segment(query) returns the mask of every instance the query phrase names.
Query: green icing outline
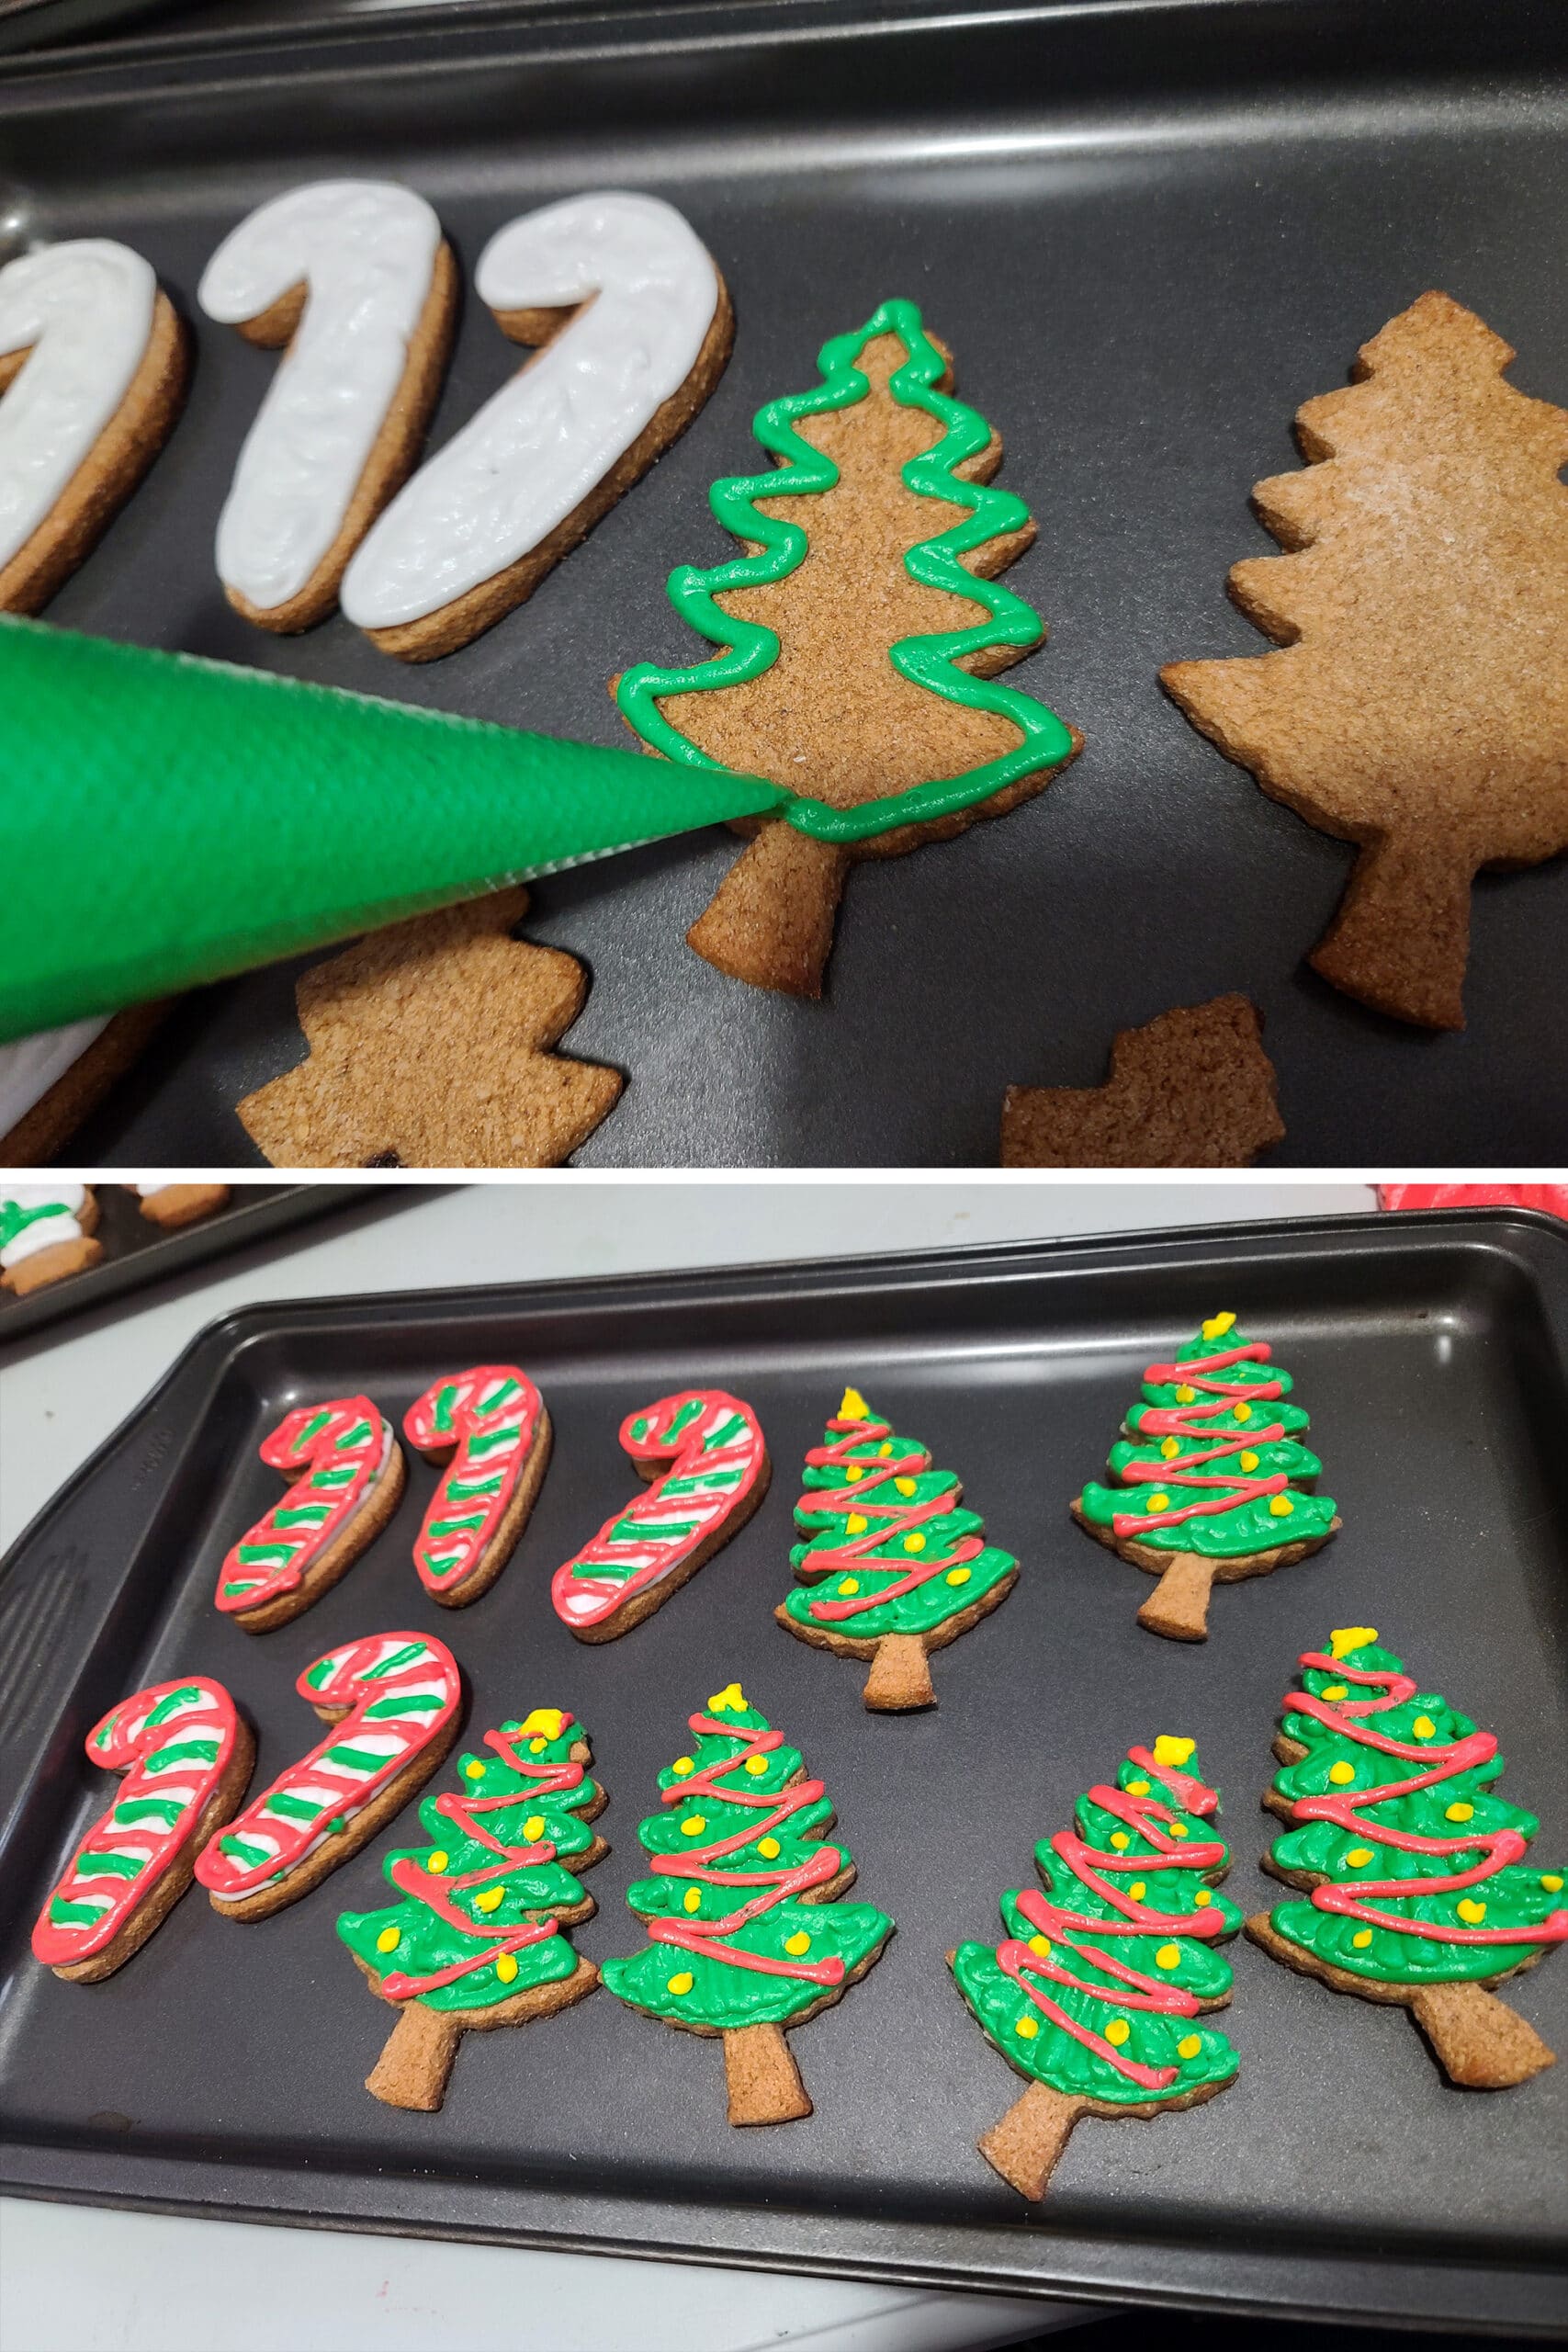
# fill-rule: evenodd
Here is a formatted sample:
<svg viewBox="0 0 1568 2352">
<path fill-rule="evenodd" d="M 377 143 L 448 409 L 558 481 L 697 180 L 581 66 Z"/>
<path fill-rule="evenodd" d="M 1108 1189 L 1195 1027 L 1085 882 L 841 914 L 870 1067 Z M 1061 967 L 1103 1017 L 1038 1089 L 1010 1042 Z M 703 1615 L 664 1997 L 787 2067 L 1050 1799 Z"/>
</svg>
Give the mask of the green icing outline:
<svg viewBox="0 0 1568 2352">
<path fill-rule="evenodd" d="M 908 636 L 889 648 L 889 659 L 903 678 L 953 703 L 999 717 L 1023 731 L 1018 748 L 956 778 L 931 780 L 843 810 L 805 795 L 791 796 L 777 813 L 798 831 L 826 843 L 852 844 L 903 824 L 931 821 L 987 799 L 1021 777 L 1062 763 L 1073 751 L 1073 734 L 1050 707 L 1015 688 L 975 677 L 956 665 L 965 656 L 1000 645 L 1033 647 L 1045 634 L 1037 612 L 1012 589 L 975 577 L 959 560 L 964 554 L 1030 521 L 1029 508 L 1014 493 L 958 478 L 955 468 L 990 446 L 991 428 L 976 410 L 934 388 L 948 367 L 911 301 L 895 299 L 882 302 L 864 327 L 829 339 L 818 356 L 822 382 L 807 392 L 775 398 L 756 413 L 753 436 L 781 462 L 764 474 L 719 480 L 710 489 L 711 509 L 724 529 L 756 550 L 707 569 L 681 565 L 669 576 L 667 595 L 684 622 L 725 650 L 696 664 L 673 669 L 645 662 L 626 671 L 615 692 L 623 718 L 645 741 L 670 760 L 709 770 L 722 767 L 680 732 L 657 707 L 662 697 L 724 689 L 765 673 L 781 655 L 778 635 L 763 626 L 723 612 L 715 596 L 780 582 L 796 571 L 808 551 L 807 533 L 796 523 L 763 515 L 755 501 L 827 492 L 840 480 L 835 463 L 794 431 L 797 420 L 854 404 L 870 394 L 869 379 L 854 363 L 867 344 L 885 334 L 897 334 L 908 356 L 890 379 L 891 394 L 901 405 L 922 410 L 943 426 L 943 439 L 903 466 L 900 478 L 911 492 L 970 509 L 966 519 L 905 551 L 905 569 L 914 581 L 986 607 L 986 621 L 967 628 Z"/>
</svg>

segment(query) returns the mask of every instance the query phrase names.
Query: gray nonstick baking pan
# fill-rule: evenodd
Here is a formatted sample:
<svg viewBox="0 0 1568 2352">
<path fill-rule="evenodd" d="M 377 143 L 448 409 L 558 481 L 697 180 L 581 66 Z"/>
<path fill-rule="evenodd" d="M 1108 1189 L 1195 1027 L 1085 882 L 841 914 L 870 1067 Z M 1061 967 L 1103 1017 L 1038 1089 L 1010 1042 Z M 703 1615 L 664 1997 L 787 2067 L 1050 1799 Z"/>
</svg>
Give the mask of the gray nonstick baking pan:
<svg viewBox="0 0 1568 2352">
<path fill-rule="evenodd" d="M 1190 2113 L 1080 2127 L 1041 2207 L 1027 2207 L 975 2153 L 1019 2083 L 966 2014 L 943 1962 L 955 1941 L 997 1934 L 998 1894 L 1030 1879 L 1032 1849 L 1130 1746 L 1163 1730 L 1197 1737 L 1235 1860 L 1228 1888 L 1247 1912 L 1264 1903 L 1271 1731 L 1297 1656 L 1337 1624 L 1367 1623 L 1503 1742 L 1512 1800 L 1539 1813 L 1544 1868 L 1568 1839 L 1562 1431 L 1568 1416 L 1568 1236 L 1529 1214 L 1477 1212 L 1309 1223 L 672 1276 L 253 1306 L 212 1327 L 24 1535 L 0 1575 L 0 1779 L 7 1917 L 0 1951 L 5 2181 L 22 2192 L 186 2211 L 1234 2311 L 1551 2334 L 1563 2313 L 1568 2064 L 1497 2095 L 1450 2090 L 1404 2013 L 1338 1996 L 1238 1941 L 1229 2032 L 1243 2062 L 1235 2087 Z M 333 1929 L 336 1912 L 379 1901 L 383 1854 L 410 1842 L 408 1812 L 312 1895 L 263 1923 L 234 1925 L 191 1892 L 132 1962 L 98 1987 L 61 1984 L 28 1953 L 30 1921 L 107 1786 L 81 1751 L 96 1715 L 137 1687 L 199 1669 L 227 1681 L 260 1729 L 259 1787 L 309 1742 L 294 1677 L 343 1639 L 403 1625 L 440 1633 L 466 1668 L 472 1694 L 466 1739 L 538 1703 L 568 1706 L 592 1732 L 612 1853 L 592 1874 L 599 1912 L 575 1937 L 595 1961 L 641 1945 L 623 1894 L 642 1865 L 635 1830 L 695 1707 L 736 1679 L 827 1783 L 865 1897 L 898 1923 L 885 1957 L 842 2002 L 793 2037 L 816 2113 L 785 2128 L 729 2129 L 718 2045 L 665 2030 L 600 1992 L 553 2019 L 467 2041 L 439 2114 L 390 2110 L 363 2090 L 389 2023 Z M 254 1448 L 289 1406 L 363 1388 L 394 1419 L 441 1372 L 516 1361 L 539 1382 L 556 1425 L 556 1451 L 532 1523 L 500 1581 L 470 1612 L 440 1611 L 416 1581 L 410 1548 L 436 1474 L 416 1460 L 397 1517 L 340 1584 L 303 1618 L 259 1640 L 217 1616 L 212 1586 L 223 1550 L 280 1490 Z M 1344 1531 L 1308 1562 L 1216 1594 L 1206 1646 L 1164 1643 L 1134 1623 L 1149 1583 L 1073 1526 L 1066 1503 L 1100 1464 L 1142 1371 L 1224 1306 L 1293 1373 Z M 787 1589 L 796 1476 L 847 1380 L 930 1446 L 1023 1570 L 1005 1606 L 936 1658 L 937 1711 L 901 1719 L 865 1712 L 859 1668 L 791 1640 L 771 1613 Z M 554 1617 L 548 1577 L 636 1485 L 615 1435 L 625 1414 L 692 1381 L 723 1384 L 757 1409 L 775 1464 L 773 1489 L 752 1521 L 659 1613 L 619 1642 L 585 1648 Z M 1550 1961 L 1507 1987 L 1509 2000 L 1568 2055 L 1568 1962 Z"/>
</svg>

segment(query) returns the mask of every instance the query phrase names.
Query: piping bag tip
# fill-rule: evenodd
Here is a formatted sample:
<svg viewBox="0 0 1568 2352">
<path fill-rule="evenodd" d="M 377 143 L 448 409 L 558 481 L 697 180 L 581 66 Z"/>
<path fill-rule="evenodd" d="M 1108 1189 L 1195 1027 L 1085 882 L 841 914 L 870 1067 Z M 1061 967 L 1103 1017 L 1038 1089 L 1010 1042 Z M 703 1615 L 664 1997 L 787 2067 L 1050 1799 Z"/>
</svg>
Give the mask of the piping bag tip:
<svg viewBox="0 0 1568 2352">
<path fill-rule="evenodd" d="M 7 806 L 6 907 L 0 936 L 0 1041 L 147 1001 L 338 942 L 380 925 L 706 825 L 783 809 L 795 796 L 764 779 L 518 730 L 195 657 L 122 645 L 11 616 L 0 616 L 0 724 Z"/>
</svg>

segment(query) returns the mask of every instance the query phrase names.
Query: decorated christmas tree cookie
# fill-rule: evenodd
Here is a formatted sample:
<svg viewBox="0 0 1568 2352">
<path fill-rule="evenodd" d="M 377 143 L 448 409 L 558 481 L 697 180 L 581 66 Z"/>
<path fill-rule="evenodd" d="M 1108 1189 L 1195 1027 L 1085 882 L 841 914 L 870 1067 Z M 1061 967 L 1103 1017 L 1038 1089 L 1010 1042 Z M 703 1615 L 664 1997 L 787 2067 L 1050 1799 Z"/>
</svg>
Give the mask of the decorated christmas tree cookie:
<svg viewBox="0 0 1568 2352">
<path fill-rule="evenodd" d="M 1434 1692 L 1421 1690 L 1371 1626 L 1333 1631 L 1327 1649 L 1302 1655 L 1300 1687 L 1287 1693 L 1274 1750 L 1283 1765 L 1263 1802 L 1292 1825 L 1273 1845 L 1264 1866 L 1307 1894 L 1247 1919 L 1247 1933 L 1275 1958 L 1342 1991 L 1410 2008 L 1451 2081 L 1469 2089 L 1519 2084 L 1553 2062 L 1553 2053 L 1526 2021 L 1484 1988 L 1533 1964 L 1568 1937 L 1563 1867 L 1538 1868 L 1525 1859 L 1539 1822 L 1495 1793 L 1506 1763 L 1496 1740 Z"/>
<path fill-rule="evenodd" d="M 956 1639 L 1004 1600 L 1019 1575 L 1015 1557 L 982 1541 L 984 1521 L 961 1505 L 963 1489 L 955 1473 L 932 1468 L 931 1453 L 917 1441 L 899 1435 L 850 1387 L 818 1446 L 807 1453 L 804 1494 L 795 1506 L 795 1521 L 808 1539 L 794 1547 L 790 1558 L 803 1582 L 774 1611 L 778 1622 L 803 1640 L 871 1663 L 863 1703 L 874 1711 L 902 1712 L 935 1704 L 927 1658 L 930 1652 Z"/>
<path fill-rule="evenodd" d="M 596 1905 L 577 1879 L 609 1849 L 588 1826 L 604 1806 L 604 1791 L 586 1774 L 592 1757 L 588 1735 L 565 1710 L 540 1708 L 484 1735 L 489 1756 L 463 1755 L 457 1792 L 426 1797 L 419 1810 L 429 1848 L 389 1854 L 382 1870 L 400 1898 L 388 1908 L 340 1916 L 336 1928 L 379 1996 L 400 2009 L 399 2021 L 366 2086 L 388 2105 L 423 2110 L 439 2109 L 463 2033 L 525 2023 L 584 1998 L 599 1982 L 595 1965 L 576 1953 L 564 1929 L 591 1917 Z"/>
<path fill-rule="evenodd" d="M 1178 1640 L 1205 1640 L 1211 1583 L 1241 1579 L 1290 1565 L 1320 1548 L 1341 1525 L 1334 1501 L 1311 1491 L 1323 1465 L 1298 1438 L 1309 1426 L 1308 1414 L 1291 1401 L 1292 1375 L 1271 1364 L 1269 1344 L 1249 1342 L 1228 1311 L 1208 1319 L 1171 1363 L 1147 1366 L 1142 1401 L 1131 1407 L 1108 1460 L 1112 1485 L 1089 1484 L 1070 1508 L 1080 1525 L 1124 1559 L 1160 1577 L 1160 1586 L 1137 1614 L 1145 1628 Z"/>
<path fill-rule="evenodd" d="M 1213 1887 L 1229 1867 L 1228 1849 L 1213 1832 L 1218 1793 L 1201 1781 L 1193 1741 L 1161 1736 L 1152 1747 L 1132 1748 L 1112 1786 L 1093 1785 L 1077 1804 L 1077 1832 L 1061 1831 L 1038 1844 L 1034 1857 L 1047 1891 L 1010 1890 L 1001 1900 L 1009 1939 L 998 1946 L 968 1941 L 948 1956 L 960 1990 L 987 2035 L 1030 2086 L 978 2146 L 994 2169 L 1029 2199 L 1042 2198 L 1072 2130 L 1082 2115 L 1142 2116 L 1201 2103 L 1225 2087 L 1237 2072 L 1238 2056 L 1224 2035 L 1199 2019 L 1230 1999 L 1233 1970 L 1216 1947 L 1238 1931 L 1242 1914 Z"/>
<path fill-rule="evenodd" d="M 822 1781 L 807 1778 L 803 1759 L 731 1682 L 689 1720 L 693 1748 L 659 1775 L 662 1805 L 638 1826 L 653 1874 L 630 1886 L 627 1904 L 648 1922 L 648 1944 L 638 1954 L 604 1962 L 604 1983 L 617 1997 L 678 2029 L 723 2041 L 731 2124 L 765 2124 L 798 2119 L 813 2112 L 784 2033 L 833 2003 L 874 1963 L 893 1930 L 893 1921 L 868 1905 L 838 1902 L 857 1875 L 848 1850 L 824 1839 L 836 1816 Z"/>
<path fill-rule="evenodd" d="M 953 395 L 952 355 L 928 333 L 914 303 L 895 299 L 820 350 L 818 385 L 766 404 L 752 429 L 777 466 L 713 486 L 713 512 L 748 551 L 705 571 L 683 565 L 670 576 L 669 594 L 682 618 L 723 650 L 686 668 L 640 663 L 615 682 L 616 703 L 629 726 L 670 762 L 762 775 L 799 796 L 784 819 L 737 826 L 755 837 L 687 938 L 719 970 L 760 986 L 816 997 L 851 861 L 900 854 L 1016 808 L 1077 752 L 1083 739 L 1041 703 L 994 678 L 1042 641 L 1044 626 L 1029 603 L 991 581 L 1032 544 L 1036 527 L 1023 503 L 989 484 L 1002 459 L 1002 442 L 985 419 Z"/>
</svg>

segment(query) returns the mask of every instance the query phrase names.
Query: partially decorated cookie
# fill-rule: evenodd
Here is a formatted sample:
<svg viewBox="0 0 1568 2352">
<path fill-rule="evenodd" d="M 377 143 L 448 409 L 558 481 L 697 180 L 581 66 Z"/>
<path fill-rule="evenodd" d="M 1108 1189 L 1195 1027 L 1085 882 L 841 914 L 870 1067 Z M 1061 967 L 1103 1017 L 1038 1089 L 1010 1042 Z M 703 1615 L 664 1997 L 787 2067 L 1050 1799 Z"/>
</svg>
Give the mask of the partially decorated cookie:
<svg viewBox="0 0 1568 2352">
<path fill-rule="evenodd" d="M 871 1905 L 839 1902 L 856 1874 L 848 1849 L 825 1838 L 836 1817 L 822 1781 L 807 1777 L 803 1758 L 730 1683 L 688 1720 L 692 1748 L 659 1775 L 661 1806 L 638 1826 L 652 1873 L 628 1889 L 628 1905 L 647 1922 L 648 1942 L 639 1953 L 604 1962 L 604 1984 L 616 1997 L 672 2027 L 723 2041 L 731 2124 L 787 2122 L 813 2112 L 785 2034 L 836 2001 L 875 1961 L 893 1930 L 893 1921 Z"/>
<path fill-rule="evenodd" d="M 549 1461 L 552 1442 L 551 1420 L 535 1382 L 517 1365 L 481 1365 L 439 1378 L 415 1401 L 403 1419 L 408 1442 L 445 1471 L 415 1540 L 414 1561 L 421 1583 L 446 1608 L 465 1607 L 487 1591 L 505 1566 L 530 1517 Z"/>
<path fill-rule="evenodd" d="M 258 1449 L 264 1463 L 295 1479 L 288 1491 L 225 1555 L 219 1576 L 214 1605 L 250 1632 L 266 1632 L 307 1610 L 340 1578 L 373 1541 L 394 1513 L 405 1482 L 405 1464 L 390 1426 L 369 1397 L 361 1395 L 294 1408 Z"/>
<path fill-rule="evenodd" d="M 452 1655 L 438 1641 L 412 1633 L 395 1633 L 349 1641 L 318 1659 L 297 1679 L 298 1692 L 333 1729 L 308 1755 L 289 1768 L 204 1848 L 195 1869 L 217 1912 L 240 1921 L 265 1917 L 300 1898 L 350 1857 L 406 1804 L 435 1770 L 457 1737 L 463 1699 L 462 1678 Z"/>
<path fill-rule="evenodd" d="M 948 1955 L 959 1989 L 988 2039 L 1031 2086 L 978 2145 L 988 2163 L 1025 2198 L 1042 2198 L 1075 2124 L 1087 2114 L 1114 2118 L 1191 2107 L 1214 2096 L 1234 2079 L 1240 2062 L 1226 2037 L 1200 2019 L 1230 2000 L 1233 1971 L 1217 1946 L 1237 1933 L 1243 1915 L 1214 1889 L 1230 1866 L 1229 1849 L 1213 1829 L 1219 1794 L 1201 1781 L 1193 1740 L 1162 1736 L 1150 1747 L 1131 1748 L 1113 1785 L 1096 1784 L 1077 1802 L 1075 1831 L 1057 1831 L 1034 1849 L 1045 1892 L 1013 1890 L 1001 1898 L 1008 1938 L 998 1946 L 970 1941 Z"/>
<path fill-rule="evenodd" d="M 93 1238 L 99 1218 L 98 1204 L 91 1189 L 82 1185 L 10 1185 L 0 1193 L 0 1287 L 20 1296 L 97 1264 L 104 1255 L 101 1244 Z"/>
<path fill-rule="evenodd" d="M 919 1441 L 902 1436 L 852 1388 L 847 1388 L 820 1445 L 808 1451 L 795 1521 L 807 1540 L 794 1546 L 790 1560 L 802 1582 L 773 1612 L 778 1622 L 802 1640 L 871 1663 L 863 1703 L 874 1711 L 902 1712 L 935 1704 L 928 1655 L 961 1636 L 1005 1599 L 1019 1577 L 1015 1556 L 983 1542 L 984 1521 L 962 1506 L 963 1488 L 954 1472 L 933 1468 L 931 1453 Z"/>
<path fill-rule="evenodd" d="M 1539 1821 L 1495 1792 L 1506 1763 L 1495 1738 L 1435 1692 L 1422 1690 L 1371 1626 L 1335 1629 L 1326 1648 L 1301 1656 L 1299 1687 L 1287 1693 L 1274 1750 L 1282 1764 L 1263 1803 L 1292 1826 L 1272 1845 L 1264 1866 L 1304 1894 L 1247 1919 L 1247 1934 L 1275 1958 L 1346 1993 L 1409 2007 L 1450 2081 L 1464 2088 L 1497 2088 L 1523 2083 L 1555 2059 L 1531 2026 L 1485 1988 L 1534 1964 L 1568 1938 L 1563 1867 L 1541 1869 L 1526 1859 Z"/>
<path fill-rule="evenodd" d="M 150 265 L 130 248 L 110 240 L 88 238 L 40 246 L 0 266 L 0 613 L 37 614 L 87 556 L 155 458 L 181 413 L 188 367 L 187 334 Z"/>
<path fill-rule="evenodd" d="M 680 1391 L 626 1417 L 619 1441 L 649 1487 L 554 1574 L 550 1591 L 557 1613 L 579 1640 L 592 1643 L 616 1638 L 656 1611 L 750 1519 L 767 1492 L 772 1469 L 762 1432 L 749 1405 L 717 1389 Z"/>
<path fill-rule="evenodd" d="M 1310 1417 L 1292 1400 L 1292 1375 L 1273 1364 L 1269 1344 L 1249 1341 L 1226 1311 L 1209 1318 L 1172 1361 L 1146 1367 L 1141 1401 L 1130 1408 L 1108 1461 L 1111 1484 L 1089 1483 L 1070 1508 L 1080 1525 L 1124 1559 L 1161 1577 L 1156 1593 L 1138 1611 L 1138 1623 L 1153 1632 L 1185 1642 L 1204 1640 L 1212 1582 L 1243 1579 L 1292 1564 L 1320 1548 L 1341 1526 L 1336 1504 L 1314 1491 L 1322 1463 L 1301 1441 Z"/>
<path fill-rule="evenodd" d="M 546 1707 L 484 1734 L 488 1754 L 461 1757 L 458 1792 L 425 1798 L 419 1810 L 428 1846 L 389 1855 L 382 1868 L 397 1899 L 379 1910 L 341 1915 L 336 1929 L 378 1996 L 399 2010 L 398 2022 L 365 2086 L 386 2105 L 427 2111 L 440 2109 L 464 2033 L 523 2024 L 570 2005 L 594 1990 L 600 1972 L 574 1951 L 566 1928 L 591 1917 L 596 1905 L 578 1879 L 609 1849 L 589 1826 L 607 1800 L 586 1770 L 592 1758 L 588 1735 L 567 1711 Z"/>
<path fill-rule="evenodd" d="M 233 1814 L 244 1792 L 254 1762 L 254 1740 L 225 1687 L 212 1679 L 195 1677 L 141 1690 L 112 1710 L 88 1734 L 85 1749 L 93 1765 L 125 1776 L 113 1804 L 79 1843 L 35 1924 L 31 1943 L 35 1957 L 65 1980 L 92 1983 L 114 1973 L 153 1933 L 190 1883 L 196 1860 L 210 1835 Z"/>
</svg>

